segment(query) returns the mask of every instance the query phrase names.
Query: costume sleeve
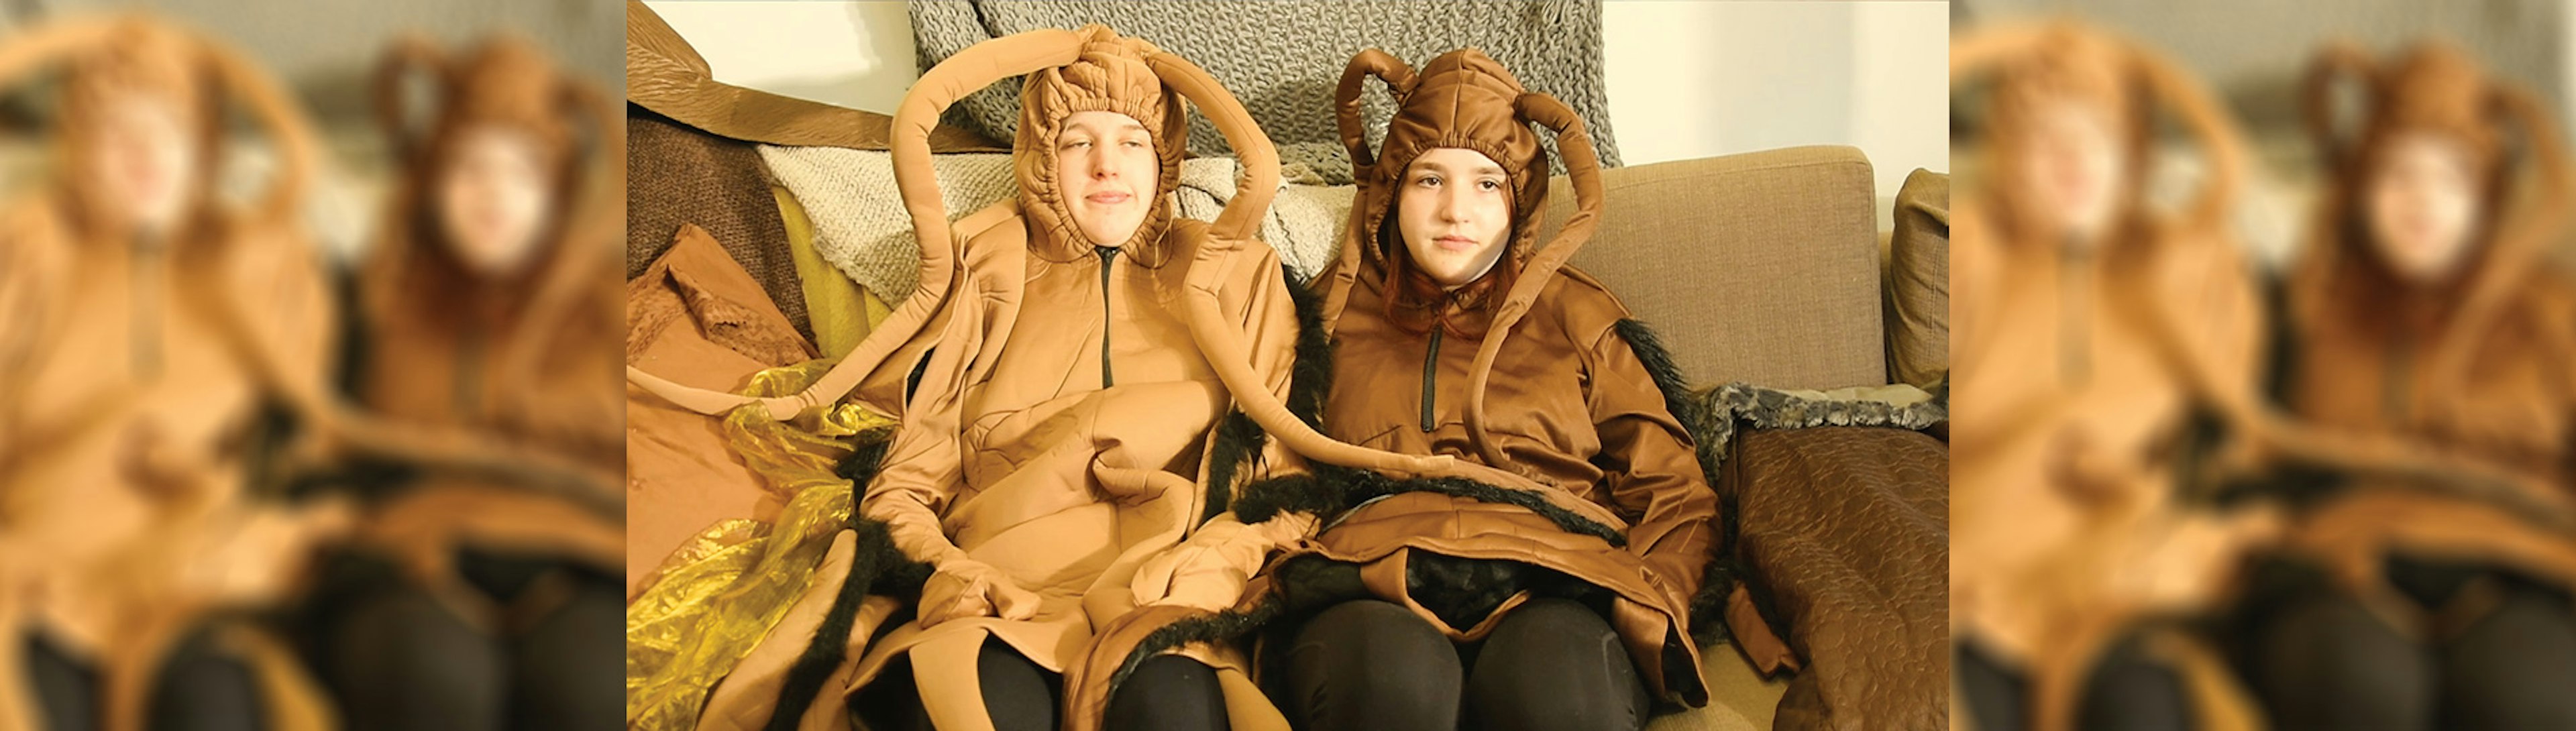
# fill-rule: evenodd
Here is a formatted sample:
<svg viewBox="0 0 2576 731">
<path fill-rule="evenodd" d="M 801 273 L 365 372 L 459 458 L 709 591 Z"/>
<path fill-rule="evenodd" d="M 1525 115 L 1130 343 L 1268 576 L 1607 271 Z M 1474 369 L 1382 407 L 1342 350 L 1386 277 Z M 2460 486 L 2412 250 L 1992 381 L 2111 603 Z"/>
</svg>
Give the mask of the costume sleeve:
<svg viewBox="0 0 2576 731">
<path fill-rule="evenodd" d="M 1587 400 L 1602 449 L 1594 461 L 1605 469 L 1604 489 L 1620 513 L 1635 517 L 1628 532 L 1628 549 L 1643 558 L 1657 584 L 1665 588 L 1682 607 L 1697 590 L 1715 542 L 1719 503 L 1696 454 L 1693 438 L 1669 410 L 1653 376 L 1629 342 L 1614 329 L 1607 329 L 1592 348 L 1588 371 Z"/>
</svg>

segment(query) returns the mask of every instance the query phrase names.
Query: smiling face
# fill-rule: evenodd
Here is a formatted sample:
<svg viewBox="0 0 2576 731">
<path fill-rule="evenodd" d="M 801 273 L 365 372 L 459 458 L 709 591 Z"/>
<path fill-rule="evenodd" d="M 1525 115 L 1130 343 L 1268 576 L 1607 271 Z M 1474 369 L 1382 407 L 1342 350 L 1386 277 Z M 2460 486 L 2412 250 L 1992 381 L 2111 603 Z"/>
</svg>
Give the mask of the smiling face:
<svg viewBox="0 0 2576 731">
<path fill-rule="evenodd" d="M 1496 264 L 1506 248 L 1504 244 L 1512 225 L 1510 183 L 1502 166 L 1479 152 L 1457 148 L 1435 148 L 1422 153 L 1408 165 L 1399 183 L 1396 211 L 1400 233 L 1416 267 L 1446 287 L 1459 287 L 1480 278 Z"/>
<path fill-rule="evenodd" d="M 169 230 L 186 209 L 200 178 L 201 150 L 190 119 L 174 101 L 163 95 L 131 90 L 102 91 L 95 105 L 87 144 L 77 152 L 79 165 L 96 186 L 102 211 L 114 225 L 156 236 Z"/>
<path fill-rule="evenodd" d="M 2013 192 L 2028 204 L 2029 214 L 2040 229 L 2033 233 L 2051 240 L 2070 240 L 2080 245 L 2093 243 L 2110 223 L 2126 190 L 2130 160 L 2113 121 L 2102 107 L 2073 99 L 2057 98 L 2034 101 L 2028 114 L 2025 129 L 2010 152 L 2011 164 L 2019 189 Z"/>
<path fill-rule="evenodd" d="M 437 215 L 448 245 L 473 271 L 486 276 L 507 276 L 524 268 L 540 248 L 537 243 L 552 209 L 554 195 L 537 142 L 520 129 L 483 124 L 462 130 L 441 169 L 436 190 Z"/>
<path fill-rule="evenodd" d="M 1085 110 L 1068 116 L 1056 142 L 1056 178 L 1060 195 L 1080 232 L 1095 246 L 1117 247 L 1125 244 L 1145 221 L 1158 190 L 1160 165 L 1151 134 L 1141 122 L 1122 113 Z"/>
<path fill-rule="evenodd" d="M 2416 283 L 2434 283 L 2452 276 L 2466 259 L 2477 222 L 2479 190 L 2469 150 L 2452 136 L 2423 132 L 2407 132 L 2391 137 L 2371 175 L 2366 192 L 2371 246 L 2392 271 Z"/>
</svg>

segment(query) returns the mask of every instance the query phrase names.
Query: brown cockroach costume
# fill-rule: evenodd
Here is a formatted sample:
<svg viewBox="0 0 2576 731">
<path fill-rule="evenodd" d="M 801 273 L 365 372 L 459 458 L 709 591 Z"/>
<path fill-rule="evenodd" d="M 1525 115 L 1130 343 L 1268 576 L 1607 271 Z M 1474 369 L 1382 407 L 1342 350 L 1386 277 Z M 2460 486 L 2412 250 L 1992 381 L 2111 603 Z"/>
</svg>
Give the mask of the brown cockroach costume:
<svg viewBox="0 0 2576 731">
<path fill-rule="evenodd" d="M 618 369 L 623 316 L 622 278 L 618 275 L 623 187 L 622 125 L 616 111 L 595 87 L 560 70 L 524 39 L 501 35 L 450 58 L 424 39 L 398 41 L 382 65 L 377 99 L 403 170 L 381 236 L 359 277 L 365 347 L 356 381 L 361 402 L 390 421 L 475 431 L 552 454 L 564 462 L 612 476 L 622 470 L 624 385 Z M 570 557 L 604 570 L 622 569 L 622 516 L 612 495 L 594 501 L 535 494 L 470 478 L 438 477 L 416 486 L 377 511 L 369 536 L 398 552 L 410 574 L 467 616 L 495 625 L 497 610 L 459 587 L 449 565 L 459 545 Z M 439 227 L 433 192 L 448 169 L 457 137 L 474 128 L 514 129 L 540 146 L 555 202 L 528 264 L 515 276 L 482 275 L 460 261 Z M 433 107 L 426 129 L 417 129 L 404 93 L 415 78 L 429 82 Z"/>
<path fill-rule="evenodd" d="M 2312 238 L 2290 278 L 2289 322 L 2298 349 L 2285 397 L 2293 411 L 2325 431 L 2395 438 L 2444 455 L 2527 476 L 2545 488 L 2528 501 L 2542 506 L 2576 501 L 2576 284 L 2541 256 L 2565 225 L 2571 170 L 2554 122 L 2528 91 L 2492 78 L 2454 46 L 2428 42 L 2380 62 L 2352 45 L 2334 45 L 2319 56 L 2308 82 L 2308 111 L 2327 173 Z M 2540 513 L 2452 495 L 2375 490 L 2367 478 L 2325 505 L 2298 536 L 2298 546 L 2327 563 L 2341 588 L 2364 597 L 2389 595 L 2384 559 L 2395 552 L 2490 563 L 2564 587 L 2576 586 L 2576 535 L 2566 523 L 2532 519 Z M 2445 281 L 2419 282 L 2399 276 L 2373 246 L 2365 214 L 2366 190 L 2389 140 L 2414 131 L 2454 139 L 2469 153 L 2483 202 L 2469 255 Z M 2358 86 L 2364 103 L 2358 129 L 2341 130 L 2328 103 L 2338 82 Z"/>
<path fill-rule="evenodd" d="M 1138 593 L 1165 598 L 1102 644 L 1068 682 L 1079 688 L 1111 685 L 1148 656 L 1184 642 L 1230 637 L 1315 597 L 1280 567 L 1319 559 L 1357 568 L 1365 594 L 1404 605 L 1454 640 L 1481 640 L 1511 609 L 1536 596 L 1530 587 L 1460 587 L 1494 596 L 1411 586 L 1410 562 L 1528 565 L 1557 571 L 1607 594 L 1608 619 L 1655 698 L 1697 706 L 1707 701 L 1691 611 L 1717 539 L 1717 503 L 1687 431 L 1669 409 L 1666 392 L 1680 389 L 1677 372 L 1609 291 L 1564 263 L 1589 239 L 1602 204 L 1598 165 L 1579 119 L 1554 98 L 1528 92 L 1492 58 L 1470 48 L 1441 55 L 1418 72 L 1380 51 L 1365 51 L 1349 65 L 1336 97 L 1343 138 L 1358 166 L 1359 191 L 1340 257 L 1318 280 L 1321 318 L 1333 342 L 1331 392 L 1320 397 L 1325 433 L 1373 449 L 1456 458 L 1457 466 L 1427 476 L 1316 465 L 1311 474 L 1279 473 L 1241 485 L 1231 507 L 1188 543 L 1138 572 Z M 1423 152 L 1444 147 L 1475 150 L 1505 167 L 1515 216 L 1504 260 L 1476 281 L 1447 293 L 1412 267 L 1390 219 L 1406 168 Z M 1552 242 L 1536 241 L 1549 168 L 1532 123 L 1554 129 L 1578 199 L 1577 210 Z M 1370 75 L 1385 80 L 1400 106 L 1378 155 L 1367 149 L 1358 99 Z M 1199 644 L 1183 651 L 1240 663 L 1229 648 Z"/>
<path fill-rule="evenodd" d="M 2142 616 L 2198 603 L 2242 533 L 2229 519 L 2177 505 L 2175 464 L 2164 447 L 2204 403 L 2251 422 L 2261 313 L 2251 276 L 2226 229 L 2226 212 L 2245 165 L 2235 129 L 2203 89 L 2159 56 L 2122 40 L 2060 23 L 1995 30 L 1960 39 L 1952 46 L 1952 84 L 1993 75 L 1987 181 L 1961 195 L 1954 267 L 1952 589 L 1954 641 L 1975 639 L 2029 664 L 2035 729 L 2068 728 L 2080 685 L 2109 641 Z M 2132 165 L 2118 209 L 2099 241 L 2072 247 L 2038 236 L 2032 223 L 2045 213 L 2010 195 L 2020 132 L 2036 105 L 2054 102 L 2093 105 L 2111 121 Z M 2198 196 L 2177 212 L 2149 209 L 2141 193 L 2158 111 L 2173 113 L 2199 141 L 2209 170 Z M 2119 577 L 2146 565 L 2166 565 L 2190 586 L 2180 592 L 2123 582 Z"/>
<path fill-rule="evenodd" d="M 924 250 L 918 289 L 835 368 L 797 396 L 758 400 L 677 386 L 630 367 L 630 379 L 684 406 L 711 414 L 748 404 L 778 418 L 848 398 L 901 423 L 855 512 L 861 553 L 883 544 L 893 556 L 862 555 L 853 567 L 923 562 L 936 573 L 921 587 L 869 587 L 876 594 L 924 593 L 919 614 L 947 619 L 884 628 L 902 601 L 844 588 L 828 616 L 792 617 L 769 632 L 773 638 L 844 637 L 857 661 L 834 664 L 844 647 L 800 660 L 784 692 L 737 692 L 731 680 L 777 676 L 786 657 L 754 652 L 705 706 L 699 726 L 834 727 L 845 721 L 840 696 L 871 682 L 893 659 L 907 659 L 931 718 L 944 729 L 988 726 L 977 685 L 975 655 L 989 638 L 1055 671 L 1079 664 L 1100 629 L 1118 626 L 1137 604 L 1127 586 L 1140 561 L 1186 538 L 1208 511 L 1209 447 L 1228 408 L 1239 410 L 1286 445 L 1270 451 L 1268 464 L 1284 468 L 1305 457 L 1414 472 L 1445 467 L 1448 460 L 1401 457 L 1328 441 L 1284 406 L 1299 328 L 1280 263 L 1253 235 L 1277 183 L 1277 156 L 1240 104 L 1195 65 L 1138 40 L 1094 27 L 1033 31 L 975 45 L 924 73 L 895 115 L 892 151 L 903 196 Z M 1134 237 L 1110 256 L 1077 231 L 1055 185 L 1054 138 L 1068 115 L 1089 109 L 1124 113 L 1150 128 L 1162 166 L 1152 211 Z M 941 204 L 927 141 L 941 111 L 971 91 L 1025 73 L 1022 117 L 1014 147 L 1020 196 L 952 223 Z M 1247 173 L 1235 197 L 1212 225 L 1174 218 L 1169 200 L 1186 142 L 1185 100 L 1222 130 Z M 1084 688 L 1068 677 L 1067 717 L 1096 724 L 1107 702 L 1105 688 Z M 1035 597 L 1016 612 L 986 604 L 984 586 Z M 827 700 L 807 705 L 819 685 Z"/>
<path fill-rule="evenodd" d="M 9 207 L 0 226 L 0 425 L 0 646 L 0 729 L 32 724 L 15 650 L 31 626 L 94 658 L 102 673 L 101 719 L 108 729 L 138 728 L 163 656 L 179 636 L 219 607 L 276 600 L 298 550 L 334 513 L 301 514 L 261 505 L 244 495 L 247 458 L 242 437 L 271 398 L 318 404 L 331 341 L 331 311 L 321 272 L 293 217 L 316 159 L 313 135 L 290 96 L 237 52 L 191 32 L 133 15 L 58 21 L 0 42 L 0 83 L 17 83 L 55 64 L 65 68 L 58 181 Z M 138 94 L 175 103 L 201 163 L 184 211 L 165 235 L 149 238 L 111 226 L 99 182 L 78 161 L 101 141 L 88 121 L 116 94 Z M 263 125 L 280 161 L 265 193 L 247 205 L 226 205 L 212 191 L 227 113 L 237 105 Z M 287 728 L 315 721 L 297 672 L 271 642 L 251 641 L 250 666 L 287 681 L 263 696 L 271 719 Z M 19 592 L 42 586 L 41 603 Z"/>
</svg>

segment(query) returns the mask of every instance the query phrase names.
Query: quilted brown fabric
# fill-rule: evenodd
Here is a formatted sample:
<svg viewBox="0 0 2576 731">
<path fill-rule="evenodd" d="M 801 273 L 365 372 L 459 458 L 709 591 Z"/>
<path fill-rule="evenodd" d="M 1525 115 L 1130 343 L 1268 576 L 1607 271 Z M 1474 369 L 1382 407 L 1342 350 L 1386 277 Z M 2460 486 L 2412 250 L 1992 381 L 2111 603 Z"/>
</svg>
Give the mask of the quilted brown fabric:
<svg viewBox="0 0 2576 731">
<path fill-rule="evenodd" d="M 1776 714 L 1774 729 L 1922 729 L 1946 727 L 1948 716 L 1948 455 L 1945 445 L 1922 433 L 1888 428 L 1828 427 L 1755 431 L 1740 435 L 1719 491 L 1734 501 L 1740 519 L 1734 555 L 1750 567 L 1749 580 L 1765 588 L 1774 617 L 1785 620 L 1789 642 L 1805 666 L 1790 683 Z"/>
<path fill-rule="evenodd" d="M 683 224 L 693 224 L 705 230 L 754 280 L 803 337 L 812 337 L 800 279 L 790 255 L 784 225 L 759 156 L 753 144 L 719 137 L 685 126 L 640 107 L 628 105 L 629 167 L 626 270 L 629 278 L 641 273 L 668 248 Z"/>
</svg>

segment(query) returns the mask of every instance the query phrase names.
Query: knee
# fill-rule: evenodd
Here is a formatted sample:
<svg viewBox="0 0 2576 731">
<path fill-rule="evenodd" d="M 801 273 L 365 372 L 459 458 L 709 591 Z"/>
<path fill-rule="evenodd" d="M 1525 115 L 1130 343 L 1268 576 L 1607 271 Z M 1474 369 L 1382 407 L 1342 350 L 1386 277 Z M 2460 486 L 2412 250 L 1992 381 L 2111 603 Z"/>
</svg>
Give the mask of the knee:
<svg viewBox="0 0 2576 731">
<path fill-rule="evenodd" d="M 534 625 L 520 642 L 512 662 L 511 678 L 513 714 L 518 728 L 610 728 L 623 722 L 624 688 L 616 679 L 622 675 L 624 646 L 622 597 L 613 585 L 585 584 L 566 602 Z"/>
<path fill-rule="evenodd" d="M 187 731 L 254 731 L 263 728 L 265 711 L 253 669 L 239 659 L 217 649 L 214 629 L 197 631 L 168 656 L 152 694 L 149 709 L 151 728 Z"/>
<path fill-rule="evenodd" d="M 1484 727 L 1498 729 L 1640 729 L 1650 709 L 1645 686 L 1616 631 L 1599 614 L 1579 603 L 1561 599 L 1542 599 L 1513 608 L 1486 639 L 1464 690 L 1469 714 Z"/>
<path fill-rule="evenodd" d="M 2086 678 L 2078 711 L 2080 728 L 2110 731 L 2167 731 L 2193 728 L 2194 705 L 2178 669 L 2148 657 L 2143 648 L 2143 638 L 2134 635 L 2110 649 Z"/>
<path fill-rule="evenodd" d="M 981 691 L 988 715 L 996 731 L 1007 731 L 1055 729 L 1058 725 L 1059 678 L 998 639 L 988 639 L 979 651 L 977 672 Z"/>
<path fill-rule="evenodd" d="M 2471 729 L 2576 728 L 2576 674 L 2576 615 L 2561 598 L 2524 590 L 2507 596 L 2503 603 L 2445 648 L 2443 686 L 2447 727 Z"/>
<path fill-rule="evenodd" d="M 2257 649 L 2257 684 L 2278 725 L 2285 728 L 2428 728 L 2433 714 L 2434 663 L 2429 650 L 2374 615 L 2357 599 L 2335 593 L 2304 599 L 2283 610 L 2266 630 Z"/>
<path fill-rule="evenodd" d="M 1225 710 L 1223 692 L 1214 669 L 1194 660 L 1177 655 L 1161 655 L 1143 662 L 1115 692 L 1107 708 L 1107 729 L 1169 729 L 1175 731 L 1206 729 L 1221 731 L 1229 726 Z"/>
<path fill-rule="evenodd" d="M 1407 609 L 1384 601 L 1361 600 L 1341 603 L 1319 613 L 1300 630 L 1288 652 L 1292 710 L 1308 728 L 1450 728 L 1456 725 L 1462 670 L 1456 652 L 1447 637 Z"/>
<path fill-rule="evenodd" d="M 447 610 L 423 590 L 401 587 L 357 602 L 333 632 L 325 666 L 354 727 L 397 729 L 474 729 L 501 728 L 506 707 L 509 666 L 500 645 Z"/>
</svg>

